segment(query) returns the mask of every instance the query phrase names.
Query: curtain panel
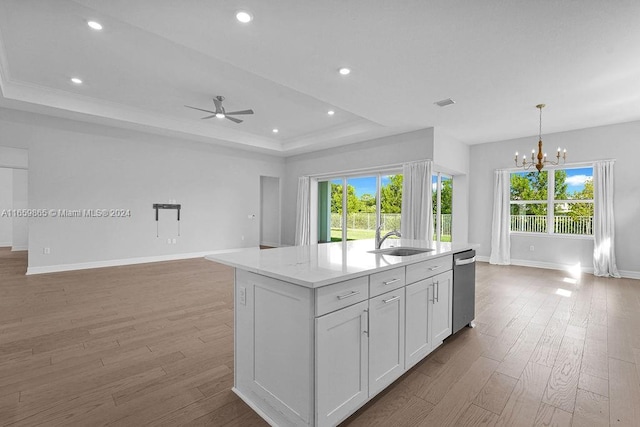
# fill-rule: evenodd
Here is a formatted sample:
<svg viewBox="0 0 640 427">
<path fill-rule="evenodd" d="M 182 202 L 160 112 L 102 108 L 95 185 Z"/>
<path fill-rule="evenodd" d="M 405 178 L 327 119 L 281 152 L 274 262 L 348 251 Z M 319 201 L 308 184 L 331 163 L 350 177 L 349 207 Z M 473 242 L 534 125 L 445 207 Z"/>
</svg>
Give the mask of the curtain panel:
<svg viewBox="0 0 640 427">
<path fill-rule="evenodd" d="M 310 209 L 310 178 L 307 176 L 298 177 L 297 207 L 296 214 L 295 245 L 297 246 L 310 244 L 310 224 L 311 220 Z"/>
<path fill-rule="evenodd" d="M 492 229 L 490 264 L 506 265 L 510 265 L 510 172 L 506 170 L 496 170 L 494 173 L 494 197 Z"/>
<path fill-rule="evenodd" d="M 403 190 L 401 218 L 401 232 L 402 238 L 420 240 L 424 240 L 431 242 L 429 246 L 433 246 L 433 223 L 432 200 L 432 187 L 431 183 L 432 175 L 432 161 L 428 161 L 409 163 L 403 165 Z"/>
<path fill-rule="evenodd" d="M 593 174 L 594 186 L 594 253 L 593 257 L 594 275 L 608 277 L 620 277 L 616 264 L 615 255 L 615 232 L 614 209 L 614 162 L 613 160 L 595 162 Z"/>
</svg>

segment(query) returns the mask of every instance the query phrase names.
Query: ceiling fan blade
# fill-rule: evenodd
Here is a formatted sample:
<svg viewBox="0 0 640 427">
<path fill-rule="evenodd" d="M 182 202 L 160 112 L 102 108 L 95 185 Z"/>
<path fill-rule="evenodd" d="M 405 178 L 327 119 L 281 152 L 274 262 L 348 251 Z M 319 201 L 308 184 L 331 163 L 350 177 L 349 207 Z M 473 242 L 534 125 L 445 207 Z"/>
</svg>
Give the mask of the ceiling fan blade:
<svg viewBox="0 0 640 427">
<path fill-rule="evenodd" d="M 215 115 L 217 114 L 215 114 L 201 118 L 202 119 L 209 119 L 217 116 Z"/>
<path fill-rule="evenodd" d="M 227 115 L 226 114 L 225 118 L 230 120 L 236 123 L 240 123 L 244 121 Z"/>
<path fill-rule="evenodd" d="M 216 112 L 217 111 L 212 111 L 199 108 L 186 105 L 184 106 L 192 109 L 201 111 L 215 114 Z"/>
<path fill-rule="evenodd" d="M 226 112 L 227 115 L 237 115 L 250 114 L 254 114 L 254 111 L 250 109 L 249 110 L 245 110 L 230 112 Z"/>
</svg>

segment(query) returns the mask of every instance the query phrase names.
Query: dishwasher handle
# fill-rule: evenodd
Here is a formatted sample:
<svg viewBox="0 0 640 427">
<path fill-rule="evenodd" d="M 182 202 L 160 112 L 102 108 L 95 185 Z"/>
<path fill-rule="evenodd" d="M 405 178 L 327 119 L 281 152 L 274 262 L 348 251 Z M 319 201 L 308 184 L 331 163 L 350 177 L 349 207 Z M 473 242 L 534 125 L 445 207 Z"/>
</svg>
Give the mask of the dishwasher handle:
<svg viewBox="0 0 640 427">
<path fill-rule="evenodd" d="M 476 261 L 476 257 L 475 256 L 470 258 L 464 259 L 456 259 L 455 261 L 455 265 L 458 266 L 466 265 L 474 263 Z"/>
</svg>

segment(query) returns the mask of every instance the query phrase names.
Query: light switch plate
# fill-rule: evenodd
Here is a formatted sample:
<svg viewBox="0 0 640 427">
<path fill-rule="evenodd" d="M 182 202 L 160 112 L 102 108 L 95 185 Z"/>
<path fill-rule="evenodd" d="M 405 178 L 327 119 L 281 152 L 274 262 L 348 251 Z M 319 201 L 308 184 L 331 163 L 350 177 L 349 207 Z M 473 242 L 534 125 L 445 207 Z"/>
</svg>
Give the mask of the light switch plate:
<svg viewBox="0 0 640 427">
<path fill-rule="evenodd" d="M 241 305 L 246 305 L 246 288 L 244 287 L 239 287 L 238 292 L 238 297 L 240 306 Z"/>
</svg>

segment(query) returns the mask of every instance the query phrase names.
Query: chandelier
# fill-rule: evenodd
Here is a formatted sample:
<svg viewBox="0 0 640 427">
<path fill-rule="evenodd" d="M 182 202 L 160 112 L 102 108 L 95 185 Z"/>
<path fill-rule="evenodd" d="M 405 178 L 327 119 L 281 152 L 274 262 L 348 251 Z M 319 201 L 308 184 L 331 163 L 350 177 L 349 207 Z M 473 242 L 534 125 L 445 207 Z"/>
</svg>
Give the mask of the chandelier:
<svg viewBox="0 0 640 427">
<path fill-rule="evenodd" d="M 535 166 L 539 173 L 546 164 L 551 165 L 559 165 L 561 157 L 563 164 L 566 160 L 566 149 L 562 150 L 558 146 L 556 157 L 557 161 L 547 160 L 547 152 L 543 153 L 543 144 L 541 135 L 542 123 L 542 110 L 545 106 L 545 104 L 539 104 L 535 106 L 540 110 L 539 131 L 538 152 L 536 157 L 535 150 L 532 150 L 531 155 L 531 159 L 529 162 L 524 154 L 520 163 L 519 164 L 518 152 L 515 153 L 515 162 L 517 167 L 521 167 L 527 170 L 534 166 Z"/>
</svg>

